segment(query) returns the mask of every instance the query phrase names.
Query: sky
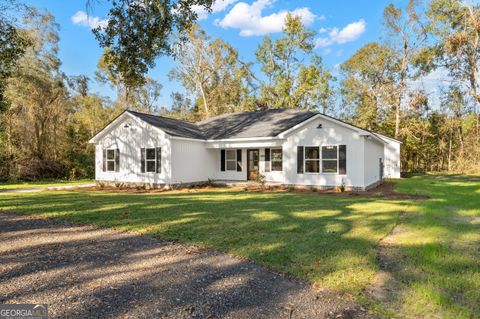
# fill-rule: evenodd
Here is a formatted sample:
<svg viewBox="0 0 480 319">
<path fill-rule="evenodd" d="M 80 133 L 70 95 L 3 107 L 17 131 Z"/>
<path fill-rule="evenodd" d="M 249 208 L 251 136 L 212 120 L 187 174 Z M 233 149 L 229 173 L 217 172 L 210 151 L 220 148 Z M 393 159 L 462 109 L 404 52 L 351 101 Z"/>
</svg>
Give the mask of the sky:
<svg viewBox="0 0 480 319">
<path fill-rule="evenodd" d="M 195 8 L 199 16 L 199 23 L 212 38 L 222 38 L 238 50 L 242 61 L 254 61 L 254 53 L 264 36 L 270 34 L 274 37 L 280 35 L 287 12 L 300 16 L 304 24 L 309 28 L 317 32 L 315 39 L 315 52 L 321 56 L 325 64 L 335 73 L 339 65 L 350 57 L 366 43 L 377 40 L 381 37 L 383 29 L 382 22 L 383 9 L 391 2 L 404 7 L 406 0 L 383 1 L 379 0 L 338 0 L 334 1 L 320 0 L 217 0 L 212 8 L 212 13 L 208 13 L 200 8 Z M 27 3 L 41 9 L 45 9 L 52 13 L 60 27 L 59 55 L 62 62 L 62 69 L 68 76 L 84 74 L 93 79 L 97 64 L 102 52 L 93 34 L 91 29 L 106 22 L 109 0 L 93 0 L 93 6 L 86 8 L 86 0 L 26 0 Z M 156 67 L 149 71 L 149 76 L 163 84 L 159 105 L 169 108 L 171 103 L 170 94 L 175 91 L 184 91 L 178 83 L 169 81 L 168 72 L 176 65 L 170 57 L 160 57 L 156 62 Z M 91 90 L 114 99 L 117 94 L 108 86 L 91 81 Z"/>
</svg>

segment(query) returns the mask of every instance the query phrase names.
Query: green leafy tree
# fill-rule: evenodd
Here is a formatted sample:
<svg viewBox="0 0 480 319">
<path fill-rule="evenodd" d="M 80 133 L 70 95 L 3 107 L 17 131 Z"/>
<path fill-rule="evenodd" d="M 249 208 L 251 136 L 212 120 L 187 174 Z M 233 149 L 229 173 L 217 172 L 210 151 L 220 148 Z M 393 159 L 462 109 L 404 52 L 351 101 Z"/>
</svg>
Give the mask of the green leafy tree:
<svg viewBox="0 0 480 319">
<path fill-rule="evenodd" d="M 108 14 L 108 22 L 106 26 L 100 26 L 93 31 L 101 47 L 109 49 L 106 53 L 105 58 L 106 62 L 111 65 L 114 70 L 121 75 L 125 85 L 130 88 L 139 87 L 145 84 L 147 71 L 155 65 L 155 59 L 160 56 L 173 54 L 171 38 L 178 32 L 183 32 L 193 25 L 197 18 L 194 8 L 203 7 L 209 11 L 214 0 L 110 0 L 111 8 Z"/>
<path fill-rule="evenodd" d="M 427 40 L 424 23 L 424 17 L 421 12 L 422 6 L 422 2 L 417 0 L 409 0 L 406 8 L 396 7 L 392 4 L 388 5 L 384 11 L 384 24 L 387 30 L 387 35 L 391 49 L 397 54 L 399 61 L 399 71 L 398 84 L 395 89 L 397 96 L 395 106 L 395 130 L 394 134 L 395 138 L 399 138 L 402 113 L 401 115 L 402 106 L 405 102 L 408 92 L 408 81 L 414 78 L 415 74 L 412 69 L 415 60 L 421 48 L 423 47 Z"/>
<path fill-rule="evenodd" d="M 246 109 L 250 102 L 249 96 L 251 80 L 250 64 L 242 63 L 239 59 L 237 51 L 227 43 L 219 39 L 213 40 L 196 24 L 189 32 L 189 38 L 188 42 L 179 41 L 174 49 L 178 64 L 169 74 L 170 79 L 176 79 L 190 92 L 194 92 L 197 103 L 197 115 L 201 118 L 207 118 L 214 115 Z"/>
<path fill-rule="evenodd" d="M 5 111 L 7 107 L 7 103 L 4 95 L 8 80 L 13 74 L 19 59 L 24 54 L 29 42 L 25 37 L 23 37 L 17 28 L 0 18 L 0 112 Z"/>
<path fill-rule="evenodd" d="M 428 13 L 430 34 L 433 39 L 433 45 L 427 46 L 423 49 L 417 61 L 422 70 L 427 73 L 435 69 L 440 68 L 447 70 L 450 77 L 467 90 L 475 102 L 474 114 L 476 131 L 476 146 L 480 147 L 480 123 L 478 108 L 480 104 L 480 77 L 479 73 L 480 67 L 480 5 L 458 0 L 435 0 L 430 3 Z M 480 161 L 480 156 L 476 159 Z"/>
<path fill-rule="evenodd" d="M 343 77 L 341 84 L 341 90 L 344 104 L 350 112 L 349 117 L 353 119 L 356 124 L 369 129 L 376 130 L 380 128 L 380 123 L 386 119 L 389 110 L 395 98 L 392 92 L 396 82 L 399 68 L 396 55 L 389 47 L 376 42 L 372 42 L 362 47 L 349 59 L 341 65 L 341 70 Z"/>
<path fill-rule="evenodd" d="M 110 50 L 106 49 L 99 60 L 95 74 L 96 79 L 101 83 L 110 85 L 111 88 L 116 90 L 117 94 L 117 98 L 115 103 L 117 110 L 117 114 L 127 109 L 131 109 L 148 113 L 156 113 L 158 108 L 157 101 L 161 94 L 162 85 L 157 81 L 147 76 L 141 84 L 132 87 L 127 85 L 121 73 L 118 72 L 113 64 L 107 59 Z"/>
<path fill-rule="evenodd" d="M 7 128 L 8 144 L 7 151 L 10 158 L 18 158 L 20 165 L 25 158 L 31 158 L 31 166 L 36 167 L 29 171 L 27 166 L 17 165 L 17 167 L 23 167 L 26 174 L 30 172 L 35 176 L 34 171 L 56 174 L 61 174 L 61 166 L 48 164 L 60 160 L 61 146 L 63 142 L 63 123 L 67 122 L 69 108 L 66 78 L 59 68 L 60 62 L 57 55 L 58 51 L 58 26 L 50 13 L 42 13 L 32 9 L 25 21 L 26 28 L 23 32 L 32 44 L 18 62 L 19 70 L 9 81 L 6 94 L 10 107 L 4 117 Z"/>
<path fill-rule="evenodd" d="M 274 40 L 269 36 L 265 37 L 255 53 L 256 58 L 267 80 L 261 81 L 259 102 L 263 108 L 288 108 L 321 109 L 326 112 L 332 92 L 331 80 L 333 80 L 331 73 L 323 66 L 321 58 L 313 53 L 315 33 L 305 28 L 301 21 L 300 17 L 288 14 L 285 21 L 285 25 L 283 30 L 284 36 Z"/>
</svg>

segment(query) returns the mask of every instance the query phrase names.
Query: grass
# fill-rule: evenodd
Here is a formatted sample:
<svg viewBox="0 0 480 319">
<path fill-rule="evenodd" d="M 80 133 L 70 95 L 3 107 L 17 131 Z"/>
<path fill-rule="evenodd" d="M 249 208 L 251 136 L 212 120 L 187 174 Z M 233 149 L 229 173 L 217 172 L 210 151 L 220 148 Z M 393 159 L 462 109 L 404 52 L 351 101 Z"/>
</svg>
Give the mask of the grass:
<svg viewBox="0 0 480 319">
<path fill-rule="evenodd" d="M 434 175 L 430 176 L 415 176 L 398 182 L 397 190 L 404 192 L 422 194 L 432 197 L 420 205 L 413 205 L 412 213 L 403 215 L 399 221 L 402 231 L 395 239 L 395 243 L 403 257 L 402 271 L 393 275 L 404 285 L 395 306 L 406 316 L 411 317 L 438 314 L 437 316 L 447 318 L 479 318 L 480 314 L 480 178 L 473 176 L 450 176 Z"/>
<path fill-rule="evenodd" d="M 90 179 L 67 180 L 59 179 L 46 179 L 48 180 L 30 181 L 8 181 L 0 182 L 0 190 L 5 189 L 17 189 L 24 188 L 41 187 L 60 186 L 76 184 L 81 183 L 89 183 L 94 181 Z"/>
<path fill-rule="evenodd" d="M 0 205 L 4 210 L 87 223 L 133 231 L 164 239 L 178 240 L 223 251 L 248 258 L 275 270 L 306 279 L 315 284 L 357 297 L 387 316 L 410 317 L 472 318 L 480 314 L 480 177 L 436 176 L 415 176 L 398 182 L 397 189 L 404 192 L 428 195 L 431 199 L 420 201 L 375 199 L 371 198 L 291 193 L 252 193 L 229 189 L 215 189 L 189 193 L 135 194 L 82 191 L 62 191 L 20 194 L 0 194 Z M 402 257 L 400 270 L 392 274 L 399 285 L 394 298 L 382 302 L 370 300 L 365 291 L 379 269 L 378 258 L 378 242 L 388 234 L 396 224 L 401 230 L 395 237 L 394 245 Z"/>
</svg>

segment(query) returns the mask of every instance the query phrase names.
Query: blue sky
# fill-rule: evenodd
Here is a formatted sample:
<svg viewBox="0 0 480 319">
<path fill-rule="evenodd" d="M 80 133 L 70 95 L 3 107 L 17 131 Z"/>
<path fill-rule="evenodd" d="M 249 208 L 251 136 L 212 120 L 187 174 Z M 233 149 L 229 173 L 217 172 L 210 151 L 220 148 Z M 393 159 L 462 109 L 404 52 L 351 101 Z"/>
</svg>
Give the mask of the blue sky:
<svg viewBox="0 0 480 319">
<path fill-rule="evenodd" d="M 383 9 L 392 1 L 378 1 L 338 0 L 334 1 L 252 0 L 217 0 L 211 14 L 198 10 L 201 25 L 211 37 L 224 39 L 236 48 L 244 61 L 253 61 L 256 48 L 265 34 L 279 35 L 284 15 L 289 12 L 299 15 L 308 27 L 318 32 L 316 38 L 317 46 L 315 50 L 324 60 L 325 64 L 333 70 L 341 63 L 350 57 L 355 51 L 368 42 L 377 40 L 382 35 L 382 19 Z M 86 9 L 86 0 L 27 0 L 28 4 L 45 9 L 52 13 L 60 26 L 60 57 L 63 63 L 62 68 L 67 75 L 75 75 L 84 74 L 93 79 L 96 66 L 102 52 L 91 31 L 91 27 L 103 23 L 108 11 L 108 0 L 93 1 L 94 6 Z M 172 59 L 163 57 L 158 59 L 156 67 L 149 72 L 149 76 L 162 83 L 163 87 L 159 105 L 170 107 L 170 92 L 183 90 L 177 83 L 169 82 L 167 75 L 174 65 Z M 91 89 L 95 92 L 114 98 L 116 93 L 107 86 L 103 86 L 92 80 Z M 404 5 L 407 0 L 393 0 L 395 5 Z"/>
</svg>

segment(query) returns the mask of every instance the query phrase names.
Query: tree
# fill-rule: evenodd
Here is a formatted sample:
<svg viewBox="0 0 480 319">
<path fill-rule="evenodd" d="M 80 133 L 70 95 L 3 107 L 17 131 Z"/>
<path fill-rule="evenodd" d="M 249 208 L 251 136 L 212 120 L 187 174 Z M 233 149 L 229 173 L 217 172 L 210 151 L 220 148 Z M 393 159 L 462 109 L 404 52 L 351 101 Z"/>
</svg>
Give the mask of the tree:
<svg viewBox="0 0 480 319">
<path fill-rule="evenodd" d="M 473 110 L 466 114 L 472 120 L 473 126 L 464 127 L 464 123 L 456 122 L 460 129 L 465 128 L 463 138 L 471 140 L 469 145 L 474 145 L 471 161 L 475 163 L 480 163 L 480 152 L 476 150 L 480 149 L 480 119 L 478 108 L 480 101 L 480 78 L 479 74 L 480 62 L 480 28 L 480 5 L 458 0 L 435 0 L 430 3 L 427 15 L 429 22 L 428 29 L 431 40 L 428 45 L 421 49 L 415 62 L 422 73 L 427 74 L 437 69 L 446 70 L 450 78 L 460 92 L 466 90 L 474 102 Z M 459 158 L 463 158 L 462 154 Z"/>
<path fill-rule="evenodd" d="M 160 56 L 173 54 L 171 39 L 177 32 L 181 33 L 190 28 L 197 19 L 196 8 L 203 7 L 209 11 L 214 0 L 110 0 L 112 7 L 108 14 L 108 22 L 106 26 L 100 26 L 93 31 L 101 47 L 108 49 L 105 56 L 106 61 L 120 74 L 126 87 L 138 87 L 145 84 L 145 73 L 155 65 L 155 59 Z"/>
<path fill-rule="evenodd" d="M 256 58 L 267 80 L 261 81 L 260 103 L 265 108 L 292 108 L 317 109 L 321 107 L 325 113 L 327 107 L 327 103 L 332 93 L 332 88 L 330 83 L 333 78 L 329 71 L 323 66 L 321 58 L 313 53 L 315 33 L 305 28 L 301 21 L 300 17 L 288 14 L 285 21 L 285 25 L 283 30 L 284 36 L 274 40 L 269 36 L 265 37 L 255 53 Z M 305 63 L 306 58 L 310 64 Z"/>
<path fill-rule="evenodd" d="M 64 75 L 59 70 L 60 62 L 57 57 L 58 47 L 58 25 L 54 22 L 54 18 L 48 13 L 42 13 L 35 11 L 27 19 L 26 23 L 31 27 L 25 32 L 32 44 L 19 62 L 20 69 L 17 74 L 9 83 L 7 96 L 11 102 L 10 114 L 23 119 L 15 125 L 18 134 L 29 134 L 31 138 L 23 140 L 27 143 L 32 143 L 29 149 L 34 157 L 41 160 L 48 156 L 57 157 L 58 150 L 54 148 L 48 150 L 48 140 L 57 138 L 64 113 L 65 103 L 68 94 Z"/>
<path fill-rule="evenodd" d="M 155 113 L 158 107 L 156 104 L 160 95 L 162 84 L 147 76 L 144 80 L 142 84 L 131 87 L 127 86 L 122 76 L 122 74 L 117 71 L 115 67 L 107 58 L 109 53 L 109 49 L 106 49 L 97 63 L 97 71 L 94 73 L 96 78 L 99 82 L 110 85 L 111 88 L 117 90 L 117 96 L 116 105 L 119 113 L 127 109 L 131 109 L 148 113 Z"/>
<path fill-rule="evenodd" d="M 324 66 L 321 58 L 317 55 L 313 55 L 311 64 L 307 66 L 302 66 L 298 75 L 298 79 L 299 85 L 296 92 L 297 97 L 295 98 L 299 101 L 298 107 L 305 109 L 320 109 L 325 115 L 332 107 L 335 101 L 333 101 L 335 92 L 332 83 L 335 79 L 329 71 Z"/>
<path fill-rule="evenodd" d="M 19 59 L 25 52 L 28 42 L 18 31 L 15 27 L 0 19 L 0 112 L 5 111 L 7 107 L 4 94 L 8 80 L 12 75 Z"/>
<path fill-rule="evenodd" d="M 172 104 L 171 107 L 171 112 L 175 115 L 182 119 L 187 119 L 189 114 L 191 111 L 192 107 L 192 103 L 191 99 L 184 95 L 179 92 L 172 92 L 171 95 Z"/>
<path fill-rule="evenodd" d="M 177 66 L 169 74 L 169 78 L 178 80 L 187 90 L 195 93 L 197 100 L 197 112 L 200 118 L 206 118 L 215 115 L 244 109 L 249 102 L 248 95 L 251 79 L 250 64 L 242 63 L 239 59 L 237 51 L 227 43 L 219 39 L 213 40 L 196 24 L 189 32 L 189 42 L 178 41 L 175 50 L 175 55 L 177 59 Z"/>
<path fill-rule="evenodd" d="M 425 27 L 422 20 L 424 18 L 420 12 L 421 3 L 417 0 L 409 0 L 405 10 L 399 7 L 396 8 L 393 4 L 388 5 L 384 11 L 384 23 L 387 30 L 387 34 L 391 40 L 390 45 L 399 58 L 399 73 L 398 84 L 396 88 L 397 100 L 395 104 L 395 138 L 399 138 L 401 117 L 401 109 L 408 92 L 407 81 L 413 77 L 411 67 L 419 51 L 423 46 L 427 39 L 425 31 Z"/>
<path fill-rule="evenodd" d="M 343 77 L 341 84 L 341 90 L 345 106 L 351 111 L 350 116 L 357 125 L 370 129 L 375 130 L 379 129 L 381 123 L 393 102 L 394 98 L 392 94 L 393 88 L 398 77 L 398 71 L 399 67 L 395 53 L 389 47 L 376 42 L 372 42 L 363 46 L 348 60 L 341 65 L 341 70 Z"/>
<path fill-rule="evenodd" d="M 423 71 L 427 73 L 439 67 L 448 70 L 449 76 L 467 89 L 470 94 L 476 102 L 474 110 L 477 136 L 476 143 L 478 147 L 480 144 L 480 130 L 478 110 L 478 106 L 480 103 L 480 77 L 479 73 L 480 67 L 480 5 L 471 5 L 467 2 L 458 0 L 435 0 L 430 3 L 428 13 L 430 34 L 434 36 L 436 40 L 434 44 L 423 49 L 417 62 L 421 67 Z"/>
<path fill-rule="evenodd" d="M 22 36 L 17 27 L 15 27 L 13 19 L 6 14 L 8 11 L 18 7 L 15 1 L 9 0 L 11 1 L 5 1 L 0 7 L 0 112 L 5 111 L 7 107 L 7 103 L 4 95 L 8 79 L 13 75 L 19 59 L 24 54 L 26 49 L 30 43 L 26 37 Z"/>
<path fill-rule="evenodd" d="M 160 93 L 163 86 L 158 82 L 146 76 L 145 82 L 142 86 L 138 87 L 134 90 L 131 108 L 138 110 L 143 112 L 152 114 L 158 112 L 158 104 L 157 106 L 158 99 L 161 95 Z"/>
</svg>

